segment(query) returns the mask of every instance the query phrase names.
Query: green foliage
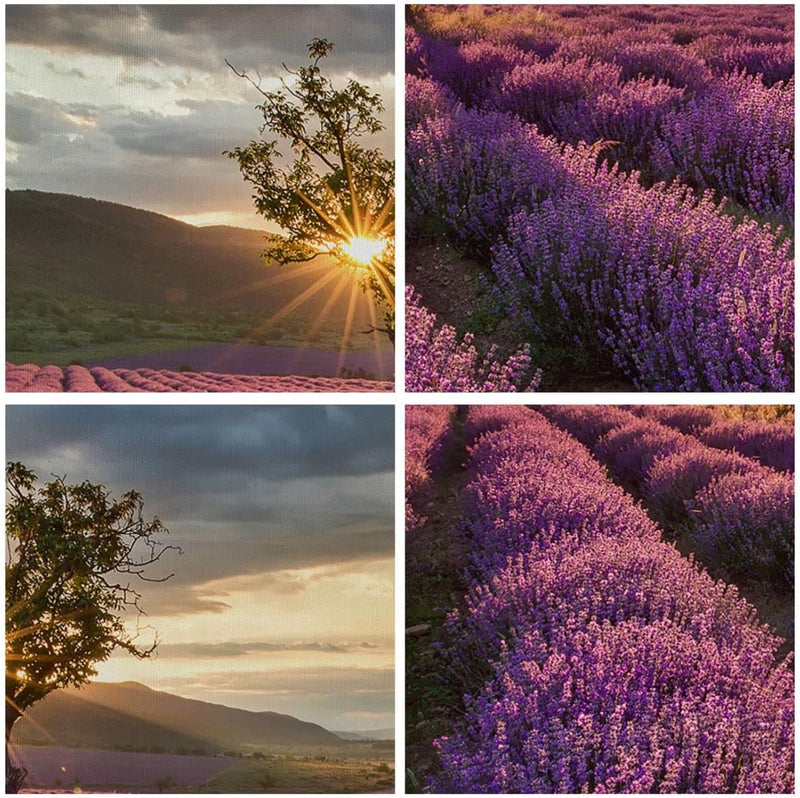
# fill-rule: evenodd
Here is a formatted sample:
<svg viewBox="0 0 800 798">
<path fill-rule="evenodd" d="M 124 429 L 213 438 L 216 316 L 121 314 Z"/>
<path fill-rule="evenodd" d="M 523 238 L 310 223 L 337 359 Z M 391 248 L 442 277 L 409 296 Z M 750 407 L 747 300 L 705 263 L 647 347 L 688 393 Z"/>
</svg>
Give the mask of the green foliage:
<svg viewBox="0 0 800 798">
<path fill-rule="evenodd" d="M 503 311 L 496 299 L 490 294 L 478 300 L 470 316 L 467 326 L 468 331 L 479 334 L 483 334 L 490 335 L 495 332 L 499 323 L 503 317 Z"/>
<path fill-rule="evenodd" d="M 259 785 L 265 792 L 270 790 L 275 787 L 275 781 L 274 777 L 270 771 L 265 770 L 263 774 L 259 780 Z"/>
<path fill-rule="evenodd" d="M 107 343 L 125 341 L 132 335 L 133 330 L 131 324 L 127 322 L 123 322 L 117 319 L 109 319 L 104 321 L 95 323 L 92 327 L 91 332 L 91 339 L 93 343 Z"/>
<path fill-rule="evenodd" d="M 322 254 L 333 255 L 342 265 L 357 266 L 343 247 L 354 236 L 384 239 L 388 247 L 358 271 L 361 288 L 371 293 L 376 304 L 383 305 L 387 333 L 393 333 L 394 277 L 394 164 L 375 149 L 364 148 L 358 141 L 363 135 L 378 133 L 384 126 L 377 117 L 384 108 L 381 97 L 351 78 L 344 89 L 335 89 L 330 79 L 323 75 L 319 63 L 335 46 L 325 39 L 314 39 L 308 48 L 311 65 L 287 72 L 295 78 L 290 86 L 283 78 L 281 90 L 266 92 L 244 72 L 230 69 L 256 87 L 265 100 L 257 107 L 265 120 L 260 130 L 278 137 L 272 140 L 257 139 L 224 154 L 237 161 L 244 178 L 255 187 L 255 205 L 259 214 L 278 224 L 285 233 L 272 239 L 263 255 L 282 264 L 308 261 Z M 290 146 L 295 157 L 289 165 L 281 165 L 280 140 Z"/>
<path fill-rule="evenodd" d="M 24 330 L 16 329 L 8 329 L 6 335 L 6 345 L 8 350 L 23 350 L 28 348 L 31 344 L 29 336 Z"/>
<path fill-rule="evenodd" d="M 142 516 L 143 498 L 133 490 L 114 501 L 104 486 L 87 482 L 68 486 L 61 477 L 39 486 L 35 474 L 19 462 L 7 464 L 6 530 L 8 545 L 6 572 L 6 738 L 15 722 L 27 708 L 54 690 L 83 684 L 96 673 L 95 665 L 107 659 L 115 649 L 123 649 L 139 659 L 151 656 L 157 643 L 141 648 L 126 631 L 119 613 L 130 608 L 140 613 L 139 594 L 129 585 L 131 575 L 159 582 L 145 575 L 167 550 L 178 548 L 158 543 L 156 536 L 167 531 L 157 517 L 148 522 Z"/>
</svg>

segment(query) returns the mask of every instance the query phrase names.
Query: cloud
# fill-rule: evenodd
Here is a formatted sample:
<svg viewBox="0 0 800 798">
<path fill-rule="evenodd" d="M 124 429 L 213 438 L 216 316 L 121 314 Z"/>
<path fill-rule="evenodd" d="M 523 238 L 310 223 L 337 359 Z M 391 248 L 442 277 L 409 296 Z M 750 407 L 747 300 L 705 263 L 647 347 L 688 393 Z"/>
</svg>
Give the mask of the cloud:
<svg viewBox="0 0 800 798">
<path fill-rule="evenodd" d="M 295 65 L 305 60 L 306 46 L 314 37 L 326 38 L 337 45 L 329 60 L 332 68 L 342 72 L 357 68 L 362 75 L 380 75 L 393 70 L 393 5 L 366 5 L 232 6 L 221 5 L 125 6 L 45 6 L 17 5 L 6 8 L 6 44 L 36 45 L 55 51 L 78 51 L 97 55 L 116 56 L 138 63 L 174 64 L 207 69 L 222 65 L 226 57 L 240 67 L 260 70 L 263 74 L 280 68 L 282 61 Z"/>
<path fill-rule="evenodd" d="M 228 606 L 226 594 L 209 588 L 209 583 L 234 576 L 263 575 L 263 583 L 279 596 L 301 593 L 305 584 L 281 572 L 321 565 L 391 558 L 394 553 L 393 516 L 393 408 L 361 406 L 138 406 L 10 406 L 7 410 L 6 459 L 23 462 L 46 483 L 54 474 L 73 484 L 86 480 L 107 486 L 113 498 L 133 488 L 143 495 L 145 518 L 158 515 L 170 532 L 162 541 L 183 547 L 183 554 L 168 553 L 155 576 L 176 575 L 164 584 L 148 584 L 144 608 L 152 615 L 177 615 L 201 612 L 224 612 Z"/>
<path fill-rule="evenodd" d="M 37 145 L 55 135 L 62 135 L 70 129 L 71 125 L 65 117 L 64 110 L 60 105 L 44 98 L 21 93 L 15 93 L 6 98 L 6 135 L 7 139 L 18 144 Z"/>
<path fill-rule="evenodd" d="M 145 475 L 153 473 L 157 483 L 167 474 L 172 483 L 186 489 L 208 479 L 222 490 L 243 486 L 249 480 L 280 482 L 319 476 L 360 476 L 394 470 L 393 413 L 392 406 L 160 406 L 86 406 L 17 406 L 9 408 L 8 449 L 24 448 L 30 455 L 51 460 L 57 469 L 59 449 L 77 447 L 85 452 L 84 466 L 90 468 L 94 462 L 104 474 Z M 131 463 L 128 455 L 136 451 L 140 459 Z"/>
<path fill-rule="evenodd" d="M 197 674 L 191 677 L 176 677 L 174 684 L 192 681 L 195 686 L 213 690 L 260 692 L 278 691 L 333 696 L 339 696 L 346 692 L 366 694 L 394 693 L 394 669 L 390 667 L 370 668 L 360 668 L 348 667 L 345 672 L 335 666 L 311 665 L 306 667 L 275 672 L 266 672 L 262 670 L 226 671 Z M 332 679 L 334 673 L 337 679 Z"/>
<path fill-rule="evenodd" d="M 264 228 L 265 222 L 255 214 L 250 186 L 222 151 L 245 145 L 257 135 L 261 117 L 254 107 L 262 98 L 251 85 L 233 75 L 224 60 L 263 78 L 265 88 L 275 88 L 285 65 L 294 68 L 307 62 L 306 44 L 316 35 L 330 39 L 336 47 L 324 66 L 338 87 L 352 76 L 381 93 L 388 108 L 383 118 L 390 129 L 364 139 L 363 144 L 392 153 L 393 6 L 284 6 L 16 5 L 7 7 L 7 188 L 75 193 L 185 218 L 224 211 L 233 214 L 242 226 Z M 96 104 L 93 130 L 71 126 L 62 118 L 77 101 Z M 37 107 L 30 98 L 43 100 Z"/>
<path fill-rule="evenodd" d="M 118 79 L 120 85 L 126 85 L 137 86 L 149 91 L 157 90 L 163 88 L 162 83 L 152 78 L 148 78 L 136 75 L 126 74 L 121 74 Z"/>
<path fill-rule="evenodd" d="M 45 68 L 57 75 L 64 75 L 78 78 L 85 81 L 88 77 L 86 73 L 81 69 L 77 67 L 65 70 L 59 68 L 51 62 L 45 62 Z"/>
<path fill-rule="evenodd" d="M 289 652 L 348 653 L 378 648 L 378 644 L 365 641 L 353 643 L 309 642 L 291 643 L 258 641 L 260 642 L 241 642 L 207 643 L 200 642 L 176 644 L 161 644 L 158 649 L 160 657 L 193 659 L 200 658 L 236 658 L 258 653 Z"/>
<path fill-rule="evenodd" d="M 177 617 L 204 612 L 221 613 L 229 610 L 228 584 L 220 585 L 221 580 L 237 579 L 236 588 L 245 589 L 247 579 L 253 579 L 258 587 L 281 600 L 302 595 L 314 580 L 285 573 L 293 569 L 312 568 L 339 564 L 351 571 L 369 567 L 375 562 L 392 559 L 394 555 L 393 525 L 388 521 L 382 526 L 374 525 L 360 534 L 347 532 L 332 535 L 328 528 L 319 526 L 305 531 L 294 529 L 283 535 L 273 535 L 266 530 L 259 539 L 245 539 L 241 530 L 236 530 L 224 541 L 216 541 L 210 532 L 203 537 L 180 538 L 170 535 L 165 541 L 182 543 L 183 554 L 166 556 L 158 575 L 175 574 L 174 578 L 162 583 L 148 583 L 142 604 L 149 616 Z M 182 533 L 181 525 L 176 524 L 176 534 Z"/>
<path fill-rule="evenodd" d="M 138 112 L 128 113 L 123 120 L 111 122 L 107 129 L 117 146 L 124 150 L 130 150 L 149 156 L 173 159 L 178 158 L 197 158 L 222 161 L 223 150 L 235 147 L 236 139 L 231 130 L 256 128 L 256 116 L 251 108 L 235 103 L 223 101 L 210 101 L 180 100 L 175 104 L 188 112 L 182 115 Z"/>
</svg>

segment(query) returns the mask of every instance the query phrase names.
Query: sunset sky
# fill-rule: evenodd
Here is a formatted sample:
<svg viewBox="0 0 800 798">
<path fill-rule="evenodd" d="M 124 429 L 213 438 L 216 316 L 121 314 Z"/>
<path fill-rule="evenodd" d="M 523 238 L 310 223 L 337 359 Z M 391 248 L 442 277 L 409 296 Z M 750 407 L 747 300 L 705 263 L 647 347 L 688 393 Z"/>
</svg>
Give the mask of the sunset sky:
<svg viewBox="0 0 800 798">
<path fill-rule="evenodd" d="M 159 576 L 174 571 L 175 577 L 162 584 L 141 583 L 142 605 L 148 614 L 141 641 L 148 642 L 156 629 L 160 642 L 157 659 L 138 661 L 128 655 L 115 656 L 99 668 L 102 681 L 132 680 L 186 697 L 247 709 L 280 711 L 336 730 L 381 729 L 394 726 L 393 584 L 394 562 L 393 509 L 393 407 L 356 406 L 243 407 L 151 407 L 141 406 L 8 406 L 6 460 L 22 462 L 46 482 L 56 474 L 75 484 L 85 479 L 105 485 L 115 498 L 131 488 L 143 494 L 146 519 L 158 515 L 170 532 L 163 541 L 181 546 L 183 555 L 167 554 Z"/>
<path fill-rule="evenodd" d="M 152 210 L 195 224 L 231 224 L 262 229 L 268 226 L 253 210 L 250 187 L 241 177 L 236 163 L 220 154 L 257 138 L 262 116 L 254 109 L 262 96 L 225 66 L 225 60 L 253 75 L 260 74 L 264 90 L 277 89 L 283 62 L 292 69 L 308 63 L 306 46 L 315 36 L 334 42 L 335 50 L 322 64 L 338 88 L 351 76 L 383 96 L 387 130 L 364 142 L 393 156 L 393 5 L 305 5 L 45 6 L 6 6 L 6 81 L 7 189 L 25 188 L 87 196 Z"/>
</svg>

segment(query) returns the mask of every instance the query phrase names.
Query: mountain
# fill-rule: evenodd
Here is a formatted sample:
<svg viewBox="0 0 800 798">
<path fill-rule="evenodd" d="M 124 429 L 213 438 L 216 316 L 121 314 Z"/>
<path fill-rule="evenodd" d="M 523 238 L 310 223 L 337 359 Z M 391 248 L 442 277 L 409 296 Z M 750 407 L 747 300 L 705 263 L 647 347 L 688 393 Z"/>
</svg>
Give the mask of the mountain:
<svg viewBox="0 0 800 798">
<path fill-rule="evenodd" d="M 270 712 L 253 712 L 181 697 L 152 689 L 135 682 L 117 683 L 90 683 L 79 689 L 71 688 L 57 691 L 32 706 L 14 728 L 13 741 L 19 744 L 44 744 L 77 747 L 119 748 L 187 752 L 237 751 L 248 745 L 258 746 L 271 744 L 308 745 L 342 744 L 341 738 L 317 724 L 305 722 L 291 716 Z"/>
<path fill-rule="evenodd" d="M 363 741 L 393 741 L 395 738 L 395 730 L 392 728 L 382 728 L 378 729 L 355 731 L 346 731 L 334 730 L 335 734 L 344 740 Z"/>
<path fill-rule="evenodd" d="M 187 307 L 277 311 L 335 267 L 324 259 L 278 268 L 266 267 L 260 255 L 265 246 L 266 232 L 225 226 L 196 227 L 153 212 L 95 199 L 30 190 L 6 191 L 6 276 L 9 295 L 27 287 L 45 286 L 53 292 L 94 295 L 121 302 L 163 304 L 178 302 Z M 315 315 L 330 296 L 330 285 L 303 303 L 303 310 Z M 344 319 L 347 307 L 346 295 L 333 306 L 332 319 Z"/>
</svg>

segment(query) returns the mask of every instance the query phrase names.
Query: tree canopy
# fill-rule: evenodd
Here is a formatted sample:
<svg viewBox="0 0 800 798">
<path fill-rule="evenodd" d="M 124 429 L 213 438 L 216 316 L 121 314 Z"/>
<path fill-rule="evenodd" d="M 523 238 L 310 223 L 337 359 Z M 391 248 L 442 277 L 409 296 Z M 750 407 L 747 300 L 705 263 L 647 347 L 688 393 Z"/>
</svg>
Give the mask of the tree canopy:
<svg viewBox="0 0 800 798">
<path fill-rule="evenodd" d="M 393 338 L 394 322 L 394 164 L 377 149 L 364 148 L 358 141 L 364 135 L 376 133 L 385 128 L 378 116 L 385 109 L 380 96 L 352 78 L 340 90 L 321 72 L 320 61 L 332 52 L 334 45 L 324 39 L 314 39 L 308 46 L 310 65 L 293 70 L 283 67 L 293 79 L 291 84 L 281 77 L 281 89 L 267 92 L 245 72 L 227 64 L 238 76 L 248 80 L 265 99 L 257 108 L 265 119 L 259 131 L 278 137 L 271 140 L 260 138 L 224 154 L 237 161 L 244 178 L 253 185 L 256 211 L 285 231 L 271 238 L 263 256 L 282 264 L 307 261 L 324 254 L 333 256 L 339 264 L 356 269 L 360 286 L 383 308 L 384 330 Z M 281 164 L 279 141 L 290 147 L 294 157 L 290 164 Z"/>
<path fill-rule="evenodd" d="M 96 673 L 95 665 L 107 659 L 115 649 L 123 649 L 139 659 L 152 655 L 158 640 L 143 646 L 125 627 L 120 613 L 132 609 L 138 619 L 142 612 L 139 593 L 131 585 L 132 579 L 163 582 L 173 575 L 152 576 L 152 568 L 168 550 L 180 551 L 177 547 L 159 542 L 156 537 L 167 531 L 157 516 L 148 521 L 143 517 L 143 498 L 132 490 L 113 500 L 104 486 L 86 482 L 70 486 L 60 477 L 40 486 L 34 473 L 18 461 L 7 464 L 6 532 L 7 536 L 6 581 L 6 742 L 13 726 L 27 708 L 56 689 L 83 684 Z"/>
</svg>

